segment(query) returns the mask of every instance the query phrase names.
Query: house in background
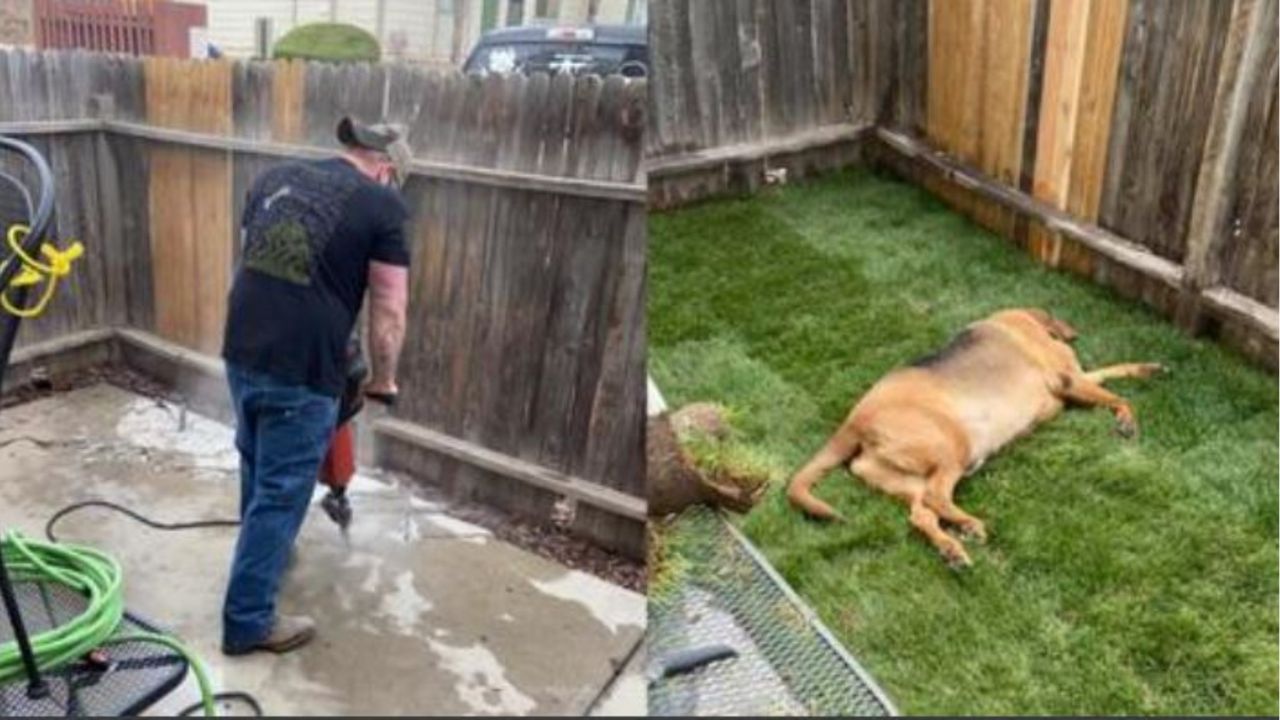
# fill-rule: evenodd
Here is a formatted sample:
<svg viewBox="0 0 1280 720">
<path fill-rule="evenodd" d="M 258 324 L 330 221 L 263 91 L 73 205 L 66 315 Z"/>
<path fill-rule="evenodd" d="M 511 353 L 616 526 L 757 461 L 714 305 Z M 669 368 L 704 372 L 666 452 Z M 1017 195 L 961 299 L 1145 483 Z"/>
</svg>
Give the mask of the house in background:
<svg viewBox="0 0 1280 720">
<path fill-rule="evenodd" d="M 24 47 L 33 46 L 35 42 L 33 12 L 33 0 L 0 0 L 0 47 Z"/>
<path fill-rule="evenodd" d="M 31 47 L 43 49 L 66 49 L 75 48 L 97 51 L 175 57 L 191 57 L 205 31 L 206 9 L 203 4 L 170 0 L 0 0 L 0 47 Z"/>
<path fill-rule="evenodd" d="M 0 0 L 0 46 L 37 47 L 83 47 L 132 53 L 204 57 L 213 46 L 225 57 L 256 57 L 294 27 L 311 22 L 342 22 L 360 26 L 379 39 L 385 60 L 444 67 L 457 67 L 484 31 L 499 27 L 539 23 L 647 24 L 647 0 L 183 0 L 74 0 Z M 53 34 L 41 31 L 41 17 L 83 14 L 85 6 L 94 8 L 93 14 L 148 14 L 158 23 L 155 43 L 148 45 L 132 38 L 127 46 L 85 44 L 94 33 L 65 32 L 69 26 L 63 22 Z"/>
<path fill-rule="evenodd" d="M 385 60 L 445 67 L 458 66 L 484 31 L 499 27 L 543 22 L 643 24 L 647 21 L 647 0 L 192 0 L 206 5 L 208 12 L 207 40 L 229 57 L 252 57 L 298 25 L 315 22 L 343 22 L 362 27 L 379 39 Z"/>
</svg>

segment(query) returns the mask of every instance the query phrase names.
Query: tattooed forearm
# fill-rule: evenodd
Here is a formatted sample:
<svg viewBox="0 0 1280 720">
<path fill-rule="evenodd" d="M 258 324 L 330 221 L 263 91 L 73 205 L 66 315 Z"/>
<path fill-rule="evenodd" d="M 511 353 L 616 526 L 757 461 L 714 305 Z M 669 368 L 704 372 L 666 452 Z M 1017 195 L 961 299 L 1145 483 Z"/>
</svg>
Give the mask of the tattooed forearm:
<svg viewBox="0 0 1280 720">
<path fill-rule="evenodd" d="M 370 267 L 369 287 L 370 291 L 370 344 L 373 386 L 383 389 L 394 389 L 397 375 L 398 360 L 405 339 L 407 300 L 407 268 L 375 262 Z"/>
</svg>

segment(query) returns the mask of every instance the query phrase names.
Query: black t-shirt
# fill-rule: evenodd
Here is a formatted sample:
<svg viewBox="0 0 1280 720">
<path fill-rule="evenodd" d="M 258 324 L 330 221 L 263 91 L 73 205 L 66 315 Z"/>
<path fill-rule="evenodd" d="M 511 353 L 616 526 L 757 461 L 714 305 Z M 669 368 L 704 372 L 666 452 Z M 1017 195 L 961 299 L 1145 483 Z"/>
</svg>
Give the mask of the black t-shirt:
<svg viewBox="0 0 1280 720">
<path fill-rule="evenodd" d="M 266 374 L 282 382 L 303 385 L 330 396 L 340 396 L 344 385 L 346 347 L 364 298 L 370 261 L 406 266 L 410 260 L 403 229 L 409 213 L 399 194 L 368 179 L 343 159 L 289 163 L 272 169 L 257 178 L 247 196 L 242 220 L 243 254 L 230 294 L 222 357 L 235 366 Z"/>
</svg>

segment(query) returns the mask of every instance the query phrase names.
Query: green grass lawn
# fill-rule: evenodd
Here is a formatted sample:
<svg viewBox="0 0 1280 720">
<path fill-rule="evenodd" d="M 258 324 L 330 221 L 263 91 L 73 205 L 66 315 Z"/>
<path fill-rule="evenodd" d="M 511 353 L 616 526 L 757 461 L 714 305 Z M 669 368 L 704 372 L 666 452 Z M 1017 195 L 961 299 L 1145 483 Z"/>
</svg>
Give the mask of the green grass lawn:
<svg viewBox="0 0 1280 720">
<path fill-rule="evenodd" d="M 864 171 L 851 171 L 750 199 L 715 202 L 652 217 L 650 225 L 650 371 L 672 407 L 700 399 L 724 402 L 735 414 L 736 438 L 773 468 L 774 488 L 741 526 L 908 714 L 1275 714 L 1277 710 L 1277 423 L 1277 380 L 1210 342 L 1189 339 L 1153 313 L 1079 279 L 1041 268 L 1014 247 L 950 211 L 920 189 Z M 1109 386 L 1131 399 L 1143 434 L 1133 442 L 1116 437 L 1107 411 L 1073 409 L 992 459 L 958 488 L 957 504 L 987 521 L 992 538 L 987 546 L 969 545 L 976 567 L 953 573 L 907 523 L 905 508 L 853 481 L 847 471 L 832 472 L 818 491 L 852 520 L 842 527 L 809 522 L 787 507 L 781 491 L 787 477 L 825 441 L 857 398 L 886 371 L 940 346 L 964 324 L 1008 306 L 1043 306 L 1077 326 L 1077 349 L 1085 367 L 1123 361 L 1159 361 L 1172 371 L 1149 381 L 1118 381 Z"/>
</svg>

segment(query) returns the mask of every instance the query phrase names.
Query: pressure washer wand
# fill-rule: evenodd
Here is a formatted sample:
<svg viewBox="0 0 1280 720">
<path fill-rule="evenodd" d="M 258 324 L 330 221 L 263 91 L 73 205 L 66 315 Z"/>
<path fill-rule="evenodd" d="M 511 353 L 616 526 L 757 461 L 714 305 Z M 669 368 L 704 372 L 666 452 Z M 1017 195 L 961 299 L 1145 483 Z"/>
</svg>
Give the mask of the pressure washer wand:
<svg viewBox="0 0 1280 720">
<path fill-rule="evenodd" d="M 388 407 L 395 403 L 395 396 L 377 392 L 366 393 L 364 383 L 369 373 L 361 352 L 358 333 L 349 340 L 347 351 L 347 369 L 346 386 L 340 401 L 337 427 L 330 439 L 329 447 L 321 468 L 320 481 L 330 489 L 321 502 L 321 507 L 329 518 L 336 524 L 342 533 L 345 542 L 349 545 L 349 528 L 353 518 L 353 511 L 346 491 L 356 471 L 355 450 L 357 443 L 352 421 L 364 408 L 366 398 Z"/>
<path fill-rule="evenodd" d="M 353 426 L 349 418 L 341 421 L 331 438 L 327 454 L 321 468 L 320 482 L 330 488 L 321 502 L 321 506 L 325 513 L 340 528 L 345 542 L 349 543 L 348 531 L 353 515 L 346 491 L 355 472 L 355 446 Z"/>
<path fill-rule="evenodd" d="M 329 488 L 320 505 L 325 513 L 340 528 L 345 541 L 349 542 L 349 528 L 354 514 L 346 491 L 356 471 L 355 452 L 356 439 L 352 421 L 364 405 L 358 404 L 343 416 L 331 439 L 329 449 L 321 469 L 321 482 Z M 368 398 L 388 406 L 394 404 L 395 397 L 369 393 Z"/>
</svg>

